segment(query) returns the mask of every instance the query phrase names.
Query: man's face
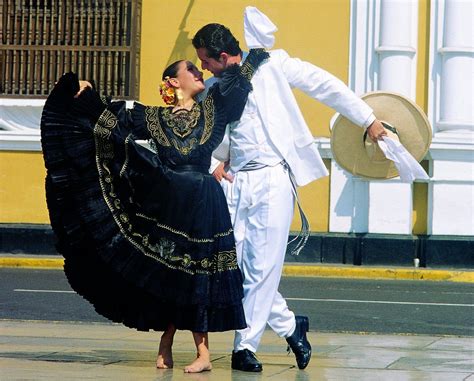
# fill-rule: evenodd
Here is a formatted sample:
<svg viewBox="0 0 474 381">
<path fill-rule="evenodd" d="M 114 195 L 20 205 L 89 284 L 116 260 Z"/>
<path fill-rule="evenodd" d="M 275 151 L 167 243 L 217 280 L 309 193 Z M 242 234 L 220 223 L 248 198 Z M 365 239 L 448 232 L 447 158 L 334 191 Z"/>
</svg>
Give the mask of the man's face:
<svg viewBox="0 0 474 381">
<path fill-rule="evenodd" d="M 222 56 L 218 61 L 213 58 L 208 57 L 208 53 L 206 48 L 198 48 L 196 50 L 198 57 L 200 60 L 202 69 L 210 71 L 215 77 L 220 77 L 221 74 L 226 67 L 226 63 Z"/>
</svg>

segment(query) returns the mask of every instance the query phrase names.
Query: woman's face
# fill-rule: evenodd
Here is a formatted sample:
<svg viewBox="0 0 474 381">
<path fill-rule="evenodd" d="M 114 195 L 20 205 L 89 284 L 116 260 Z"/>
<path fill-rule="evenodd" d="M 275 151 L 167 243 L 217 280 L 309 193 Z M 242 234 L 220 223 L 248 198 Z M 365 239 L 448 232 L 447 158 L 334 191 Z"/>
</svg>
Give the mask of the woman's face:
<svg viewBox="0 0 474 381">
<path fill-rule="evenodd" d="M 201 92 L 205 89 L 202 73 L 192 62 L 188 61 L 181 61 L 175 78 L 179 81 L 179 87 L 184 93 L 188 93 L 192 97 L 193 97 Z"/>
</svg>

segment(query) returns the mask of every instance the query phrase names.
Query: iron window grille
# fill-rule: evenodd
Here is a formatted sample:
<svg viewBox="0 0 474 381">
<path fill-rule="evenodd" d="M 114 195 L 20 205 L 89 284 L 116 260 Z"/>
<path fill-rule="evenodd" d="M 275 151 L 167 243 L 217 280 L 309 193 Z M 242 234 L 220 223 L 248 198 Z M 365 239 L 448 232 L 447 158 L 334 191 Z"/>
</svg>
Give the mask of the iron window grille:
<svg viewBox="0 0 474 381">
<path fill-rule="evenodd" d="M 122 99 L 138 99 L 139 73 L 139 59 L 141 0 L 0 0 L 0 97 L 16 97 L 43 98 L 47 96 L 55 82 L 64 72 L 75 71 L 81 79 L 94 80 L 98 90 L 103 94 Z"/>
</svg>

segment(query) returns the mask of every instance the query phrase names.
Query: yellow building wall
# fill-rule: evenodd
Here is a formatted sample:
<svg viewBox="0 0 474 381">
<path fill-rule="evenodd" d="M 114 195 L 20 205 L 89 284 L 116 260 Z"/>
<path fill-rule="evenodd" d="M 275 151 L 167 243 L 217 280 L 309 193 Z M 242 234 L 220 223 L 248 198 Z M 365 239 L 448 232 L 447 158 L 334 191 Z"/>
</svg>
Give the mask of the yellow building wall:
<svg viewBox="0 0 474 381">
<path fill-rule="evenodd" d="M 140 68 L 140 101 L 146 104 L 162 105 L 158 92 L 158 87 L 163 69 L 170 63 L 178 59 L 187 58 L 197 63 L 197 58 L 191 43 L 192 37 L 201 26 L 211 22 L 217 22 L 227 25 L 240 41 L 242 48 L 246 49 L 243 34 L 243 12 L 249 1 L 231 0 L 221 0 L 218 7 L 214 0 L 177 0 L 171 1 L 143 0 L 142 13 Z M 348 45 L 349 31 L 349 0 L 293 0 L 253 1 L 278 27 L 275 48 L 282 48 L 288 51 L 290 55 L 312 62 L 330 71 L 343 80 L 347 80 Z M 45 171 L 41 153 L 31 152 L 0 152 L 0 223 L 49 223 L 44 191 L 44 181 Z M 310 184 L 301 190 L 301 200 L 311 224 L 312 231 L 327 231 L 328 223 L 329 189 L 329 177 Z M 307 121 L 314 135 L 321 136 L 329 136 L 328 122 L 334 111 L 299 93 L 295 93 Z M 299 230 L 299 219 L 295 219 L 292 229 Z"/>
<path fill-rule="evenodd" d="M 242 49 L 246 50 L 243 29 L 243 15 L 245 7 L 249 4 L 248 0 L 221 0 L 218 7 L 215 0 L 190 0 L 162 1 L 144 0 L 142 11 L 142 26 L 140 101 L 146 104 L 163 105 L 157 91 L 163 69 L 169 64 L 179 59 L 189 59 L 200 66 L 191 43 L 192 38 L 199 28 L 208 23 L 215 22 L 227 25 L 239 41 Z M 251 2 L 270 18 L 279 29 L 276 33 L 275 49 L 285 49 L 290 55 L 313 63 L 328 70 L 346 82 L 348 70 L 350 0 L 301 0 L 297 1 L 279 0 L 257 1 Z M 300 190 L 300 197 L 311 226 L 312 231 L 328 231 L 329 185 L 329 177 L 312 183 Z M 311 130 L 315 136 L 329 136 L 329 121 L 334 111 L 297 91 L 295 94 Z M 299 216 L 292 225 L 292 230 L 299 230 Z"/>
<path fill-rule="evenodd" d="M 239 41 L 242 48 L 247 49 L 243 34 L 243 12 L 249 0 L 220 0 L 218 7 L 215 0 L 199 0 L 193 1 L 183 0 L 167 1 L 143 0 L 142 13 L 140 76 L 140 101 L 146 104 L 163 105 L 158 90 L 162 71 L 169 64 L 179 59 L 189 59 L 200 66 L 191 43 L 192 38 L 199 28 L 208 23 L 217 22 L 228 26 Z M 279 29 L 276 33 L 275 49 L 283 48 L 292 56 L 306 60 L 328 70 L 347 83 L 348 68 L 350 0 L 300 0 L 296 1 L 280 0 L 257 1 L 252 3 L 269 16 Z M 329 119 L 335 113 L 331 109 L 298 92 L 297 97 L 307 121 L 314 135 L 329 136 Z M 205 71 L 205 76 L 209 78 L 209 73 Z"/>
<path fill-rule="evenodd" d="M 172 1 L 142 0 L 142 15 L 140 69 L 140 101 L 146 104 L 162 105 L 158 90 L 162 70 L 170 63 L 178 59 L 186 58 L 198 63 L 191 41 L 192 37 L 201 26 L 211 22 L 217 22 L 227 25 L 241 43 L 241 48 L 246 49 L 243 33 L 243 12 L 249 1 L 233 0 L 221 0 L 218 7 L 214 0 L 176 0 Z M 269 16 L 279 29 L 276 35 L 275 47 L 287 50 L 291 56 L 304 59 L 328 70 L 346 82 L 348 72 L 350 0 L 257 0 L 252 3 Z M 49 223 L 44 191 L 45 168 L 40 152 L 13 152 L 0 152 L 0 223 Z M 300 189 L 300 198 L 310 223 L 312 231 L 323 232 L 328 230 L 329 200 L 329 176 L 310 184 Z M 427 96 L 429 5 L 428 0 L 420 0 L 417 102 L 426 110 Z M 334 112 L 296 90 L 296 96 L 307 122 L 315 136 L 329 136 L 329 121 Z M 425 184 L 416 184 L 414 188 L 414 209 L 413 213 L 414 233 L 426 233 L 427 188 Z M 300 221 L 297 215 L 291 229 L 298 230 Z M 326 166 L 330 168 L 330 162 L 325 160 Z"/>
<path fill-rule="evenodd" d="M 49 224 L 49 218 L 46 206 L 45 193 L 45 177 L 46 173 L 41 152 L 0 151 L 0 223 L 26 223 Z"/>
</svg>

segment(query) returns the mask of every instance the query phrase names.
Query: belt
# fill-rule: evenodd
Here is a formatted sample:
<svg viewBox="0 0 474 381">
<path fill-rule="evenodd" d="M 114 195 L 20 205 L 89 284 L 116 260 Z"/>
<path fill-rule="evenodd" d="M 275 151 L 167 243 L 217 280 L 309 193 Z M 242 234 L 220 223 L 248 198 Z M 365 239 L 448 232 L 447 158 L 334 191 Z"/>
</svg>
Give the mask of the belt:
<svg viewBox="0 0 474 381">
<path fill-rule="evenodd" d="M 260 163 L 253 161 L 249 161 L 244 167 L 239 170 L 244 172 L 258 170 L 263 168 L 268 167 L 268 165 Z"/>
<path fill-rule="evenodd" d="M 177 172 L 197 172 L 205 174 L 209 174 L 209 167 L 208 167 L 204 165 L 200 165 L 184 164 L 182 165 L 170 165 L 171 169 Z"/>
</svg>

